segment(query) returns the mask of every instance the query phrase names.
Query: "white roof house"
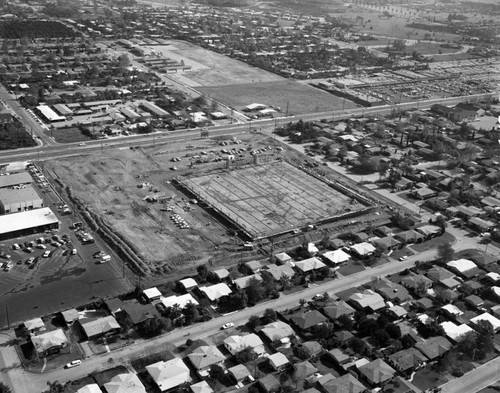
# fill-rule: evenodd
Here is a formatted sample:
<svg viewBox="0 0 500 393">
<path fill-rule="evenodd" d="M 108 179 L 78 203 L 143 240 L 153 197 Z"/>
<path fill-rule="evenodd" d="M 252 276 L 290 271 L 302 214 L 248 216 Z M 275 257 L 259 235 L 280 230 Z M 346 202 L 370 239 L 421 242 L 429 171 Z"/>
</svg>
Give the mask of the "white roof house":
<svg viewBox="0 0 500 393">
<path fill-rule="evenodd" d="M 111 379 L 111 381 L 103 385 L 107 393 L 146 393 L 146 389 L 136 374 L 127 373 L 117 375 Z"/>
<path fill-rule="evenodd" d="M 329 261 L 334 264 L 339 264 L 347 261 L 350 260 L 351 256 L 341 249 L 337 249 L 337 250 L 325 252 L 323 255 L 324 259 L 325 258 Z"/>
<path fill-rule="evenodd" d="M 21 231 L 32 228 L 42 227 L 46 226 L 59 225 L 59 220 L 49 207 L 44 207 L 37 209 L 31 210 L 0 216 L 0 236 L 5 235 L 12 232 Z"/>
<path fill-rule="evenodd" d="M 471 319 L 470 322 L 474 323 L 475 324 L 480 321 L 486 321 L 490 323 L 492 325 L 494 332 L 498 332 L 500 329 L 500 320 L 494 316 L 486 312 L 484 313 L 479 315 Z"/>
<path fill-rule="evenodd" d="M 457 325 L 453 322 L 445 321 L 440 324 L 443 328 L 447 337 L 452 340 L 456 342 L 458 342 L 462 340 L 467 333 L 475 331 L 473 329 L 466 325 L 465 324 Z"/>
<path fill-rule="evenodd" d="M 450 304 L 445 305 L 440 308 L 442 309 L 447 312 L 447 313 L 456 317 L 462 316 L 464 313 L 459 308 L 454 305 Z"/>
<path fill-rule="evenodd" d="M 486 274 L 485 275 L 485 276 L 494 282 L 496 282 L 500 281 L 500 274 L 499 274 L 495 272 L 490 272 Z"/>
<path fill-rule="evenodd" d="M 68 340 L 65 334 L 62 329 L 56 329 L 58 330 L 51 331 L 41 334 L 37 336 L 33 336 L 31 340 L 38 354 L 42 354 L 52 348 L 57 347 L 61 348 L 67 346 Z"/>
<path fill-rule="evenodd" d="M 358 255 L 363 256 L 369 255 L 376 251 L 376 248 L 371 244 L 367 242 L 363 242 L 361 243 L 355 244 L 350 247 L 351 250 L 358 254 Z"/>
<path fill-rule="evenodd" d="M 451 268 L 453 268 L 457 271 L 461 273 L 477 268 L 476 264 L 470 260 L 466 259 L 460 259 L 452 261 L 451 261 L 446 264 Z"/>
<path fill-rule="evenodd" d="M 168 361 L 162 361 L 146 366 L 146 369 L 161 391 L 165 391 L 178 386 L 186 382 L 190 382 L 191 381 L 189 369 L 180 358 L 175 358 Z"/>
<path fill-rule="evenodd" d="M 190 386 L 192 393 L 213 393 L 213 389 L 210 386 L 206 381 L 203 381 L 199 382 Z"/>
<path fill-rule="evenodd" d="M 254 278 L 258 280 L 258 281 L 262 281 L 261 275 L 257 273 L 251 275 L 238 278 L 233 280 L 233 282 L 238 289 L 245 289 L 248 285 L 251 279 Z"/>
<path fill-rule="evenodd" d="M 162 294 L 156 287 L 152 287 L 152 288 L 145 289 L 143 290 L 143 294 L 146 298 L 146 299 L 150 301 L 158 299 L 162 296 Z"/>
<path fill-rule="evenodd" d="M 322 262 L 316 257 L 312 257 L 301 261 L 295 262 L 295 267 L 301 271 L 305 273 L 318 269 L 325 267 L 326 265 Z"/>
<path fill-rule="evenodd" d="M 275 255 L 275 259 L 281 263 L 283 264 L 287 262 L 292 260 L 291 256 L 290 256 L 286 253 L 282 252 Z"/>
<path fill-rule="evenodd" d="M 76 393 L 102 393 L 102 391 L 96 383 L 92 384 L 86 385 L 79 389 L 78 389 Z"/>
<path fill-rule="evenodd" d="M 86 385 L 77 390 L 76 393 L 102 393 L 102 391 L 98 384 L 94 383 L 90 383 L 92 384 Z"/>
<path fill-rule="evenodd" d="M 24 322 L 24 325 L 28 331 L 33 332 L 38 331 L 42 331 L 46 330 L 46 326 L 41 318 L 35 318 Z"/>
<path fill-rule="evenodd" d="M 374 311 L 381 309 L 385 307 L 385 302 L 381 295 L 371 290 L 366 290 L 363 292 L 359 292 L 355 293 L 349 297 L 350 302 L 359 309 L 363 309 L 368 308 Z"/>
<path fill-rule="evenodd" d="M 113 332 L 120 331 L 121 327 L 116 320 L 112 315 L 108 315 L 108 316 L 88 321 L 85 321 L 85 319 L 79 319 L 80 323 L 85 333 L 89 339 L 101 335 L 105 334 L 109 332 Z"/>
<path fill-rule="evenodd" d="M 259 356 L 265 353 L 264 344 L 260 338 L 256 334 L 252 333 L 244 336 L 235 335 L 229 337 L 224 340 L 224 345 L 227 350 L 233 355 L 243 350 L 248 347 L 252 348 Z"/>
<path fill-rule="evenodd" d="M 201 287 L 199 288 L 207 297 L 210 301 L 215 301 L 224 296 L 228 295 L 232 292 L 228 285 L 224 283 L 220 283 L 206 287 Z"/>
<path fill-rule="evenodd" d="M 178 295 L 180 296 L 174 295 L 165 298 L 161 298 L 161 302 L 165 308 L 173 307 L 173 306 L 177 304 L 180 308 L 184 308 L 190 303 L 197 305 L 199 304 L 193 296 L 189 293 L 188 294 Z"/>
<path fill-rule="evenodd" d="M 285 365 L 289 363 L 289 361 L 287 357 L 282 353 L 278 352 L 268 356 L 268 359 L 272 367 L 276 370 Z"/>
<path fill-rule="evenodd" d="M 197 286 L 197 282 L 192 278 L 185 278 L 187 279 L 179 280 L 180 285 L 186 290 L 192 289 L 193 288 Z"/>
<path fill-rule="evenodd" d="M 287 324 L 281 321 L 276 321 L 264 326 L 261 331 L 270 341 L 279 340 L 290 337 L 295 334 L 294 330 Z"/>
</svg>

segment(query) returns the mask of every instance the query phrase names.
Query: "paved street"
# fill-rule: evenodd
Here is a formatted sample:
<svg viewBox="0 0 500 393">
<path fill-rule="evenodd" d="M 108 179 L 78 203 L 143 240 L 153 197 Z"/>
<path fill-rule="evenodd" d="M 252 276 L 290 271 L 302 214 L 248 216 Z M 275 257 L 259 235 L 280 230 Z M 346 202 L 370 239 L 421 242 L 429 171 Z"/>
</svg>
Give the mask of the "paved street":
<svg viewBox="0 0 500 393">
<path fill-rule="evenodd" d="M 245 323 L 251 315 L 261 315 L 267 307 L 280 310 L 298 305 L 300 299 L 309 299 L 316 294 L 325 292 L 334 293 L 348 289 L 365 283 L 377 277 L 395 273 L 413 266 L 416 260 L 432 260 L 435 256 L 435 250 L 430 250 L 410 258 L 403 262 L 395 261 L 346 277 L 327 282 L 277 299 L 262 303 L 250 308 L 183 329 L 177 330 L 148 341 L 139 341 L 132 345 L 105 355 L 95 356 L 82 362 L 81 366 L 67 370 L 62 369 L 42 374 L 32 374 L 20 368 L 15 368 L 2 373 L 2 379 L 13 387 L 16 393 L 32 393 L 42 391 L 46 388 L 47 382 L 56 380 L 63 382 L 79 378 L 97 370 L 108 368 L 114 364 L 125 364 L 131 359 L 159 350 L 164 343 L 170 343 L 176 345 L 183 343 L 188 338 L 202 338 L 212 334 L 227 322 L 232 322 L 237 325 Z M 1 352 L 5 348 L 0 348 Z"/>
<path fill-rule="evenodd" d="M 442 388 L 441 393 L 475 393 L 499 380 L 500 378 L 500 358 L 498 357 L 459 378 L 457 378 L 441 386 Z"/>
</svg>

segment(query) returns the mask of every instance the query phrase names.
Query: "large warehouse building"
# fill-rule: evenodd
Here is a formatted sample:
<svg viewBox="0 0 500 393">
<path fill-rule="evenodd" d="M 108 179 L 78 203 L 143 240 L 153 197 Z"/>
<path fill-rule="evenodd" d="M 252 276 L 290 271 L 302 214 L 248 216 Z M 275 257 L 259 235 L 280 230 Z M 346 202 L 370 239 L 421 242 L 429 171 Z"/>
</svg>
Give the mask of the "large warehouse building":
<svg viewBox="0 0 500 393">
<path fill-rule="evenodd" d="M 43 200 L 31 185 L 25 185 L 18 188 L 0 188 L 0 214 L 5 214 L 14 213 L 41 208 L 44 206 Z"/>
<path fill-rule="evenodd" d="M 59 221 L 50 208 L 44 206 L 44 208 L 6 215 L 0 216 L 0 240 L 18 237 L 43 232 L 47 230 L 59 229 Z"/>
<path fill-rule="evenodd" d="M 34 181 L 33 180 L 30 174 L 26 172 L 20 172 L 22 173 L 17 173 L 8 175 L 0 176 L 0 189 L 19 185 L 30 184 Z"/>
</svg>

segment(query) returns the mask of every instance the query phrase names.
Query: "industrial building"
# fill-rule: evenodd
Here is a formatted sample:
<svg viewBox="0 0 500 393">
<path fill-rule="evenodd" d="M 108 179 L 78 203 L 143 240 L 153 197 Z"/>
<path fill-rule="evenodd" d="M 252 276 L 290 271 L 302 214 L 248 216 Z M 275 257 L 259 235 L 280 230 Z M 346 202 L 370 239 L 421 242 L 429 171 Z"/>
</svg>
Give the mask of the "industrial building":
<svg viewBox="0 0 500 393">
<path fill-rule="evenodd" d="M 26 172 L 19 172 L 21 173 L 9 174 L 11 175 L 0 176 L 0 189 L 20 185 L 25 185 L 30 184 L 34 181 L 33 180 L 30 174 Z"/>
<path fill-rule="evenodd" d="M 42 199 L 31 185 L 25 185 L 14 188 L 4 188 L 0 189 L 0 215 L 14 213 L 41 208 L 44 206 Z"/>
<path fill-rule="evenodd" d="M 59 229 L 59 220 L 49 207 L 45 207 L 40 209 L 30 210 L 13 214 L 0 216 L 0 240 L 24 236 L 37 233 L 43 232 L 47 230 Z"/>
</svg>

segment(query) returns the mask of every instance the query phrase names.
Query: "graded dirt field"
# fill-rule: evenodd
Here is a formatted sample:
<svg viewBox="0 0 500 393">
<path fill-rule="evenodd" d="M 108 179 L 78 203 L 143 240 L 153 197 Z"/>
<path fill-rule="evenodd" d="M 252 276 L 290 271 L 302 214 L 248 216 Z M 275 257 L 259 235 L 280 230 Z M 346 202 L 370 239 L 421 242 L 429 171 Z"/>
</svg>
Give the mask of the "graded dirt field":
<svg viewBox="0 0 500 393">
<path fill-rule="evenodd" d="M 296 115 L 340 109 L 344 106 L 346 109 L 358 107 L 353 103 L 343 99 L 316 88 L 310 86 L 305 83 L 292 80 L 285 80 L 278 82 L 256 83 L 213 87 L 204 87 L 196 88 L 202 93 L 211 97 L 224 104 L 237 109 L 240 109 L 252 103 L 260 103 L 265 105 L 279 107 L 285 114 L 288 101 L 288 113 Z"/>
<path fill-rule="evenodd" d="M 146 262 L 150 264 L 150 271 L 167 264 L 171 266 L 186 261 L 203 259 L 207 250 L 213 249 L 213 245 L 226 242 L 226 229 L 212 220 L 210 216 L 197 206 L 189 204 L 185 197 L 169 183 L 178 172 L 171 171 L 167 162 L 172 155 L 166 154 L 148 158 L 153 151 L 138 149 L 134 151 L 124 149 L 116 152 L 109 152 L 102 156 L 94 156 L 70 158 L 47 163 L 47 170 L 53 177 L 57 177 L 66 185 L 70 186 L 74 195 L 78 195 L 92 211 L 100 215 L 114 230 L 132 243 Z M 192 228 L 188 229 L 179 229 L 170 218 L 174 214 L 180 214 Z M 142 200 L 149 195 L 159 195 L 165 197 L 165 203 L 152 203 Z M 159 210 L 171 206 L 172 212 Z M 176 154 L 180 154 L 180 149 L 174 149 Z"/>
<path fill-rule="evenodd" d="M 203 86 L 215 86 L 248 83 L 279 81 L 286 80 L 282 77 L 277 75 L 249 65 L 243 62 L 228 57 L 193 44 L 184 41 L 172 40 L 171 45 L 165 46 L 153 46 L 149 47 L 157 52 L 161 52 L 164 56 L 177 60 L 184 60 L 185 64 L 193 66 L 193 70 L 182 74 L 183 77 L 193 80 L 197 84 Z M 175 78 L 176 74 L 170 74 L 171 77 Z"/>
<path fill-rule="evenodd" d="M 183 184 L 196 195 L 241 227 L 253 238 L 263 238 L 327 219 L 350 212 L 361 210 L 364 206 L 298 168 L 286 162 L 282 161 L 263 165 L 242 167 L 231 170 L 183 180 Z"/>
</svg>

